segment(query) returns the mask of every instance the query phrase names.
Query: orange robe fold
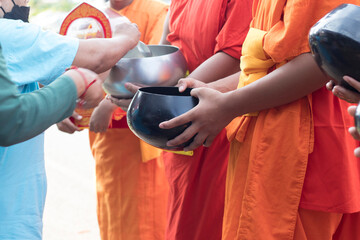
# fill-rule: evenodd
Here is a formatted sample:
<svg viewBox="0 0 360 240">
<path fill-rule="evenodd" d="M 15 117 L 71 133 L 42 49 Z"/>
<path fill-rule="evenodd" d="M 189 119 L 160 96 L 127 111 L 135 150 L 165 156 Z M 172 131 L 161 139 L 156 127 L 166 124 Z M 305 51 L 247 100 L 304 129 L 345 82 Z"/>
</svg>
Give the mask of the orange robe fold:
<svg viewBox="0 0 360 240">
<path fill-rule="evenodd" d="M 167 229 L 166 229 L 166 240 L 221 240 L 225 191 L 225 180 L 227 164 L 229 153 L 229 143 L 226 138 L 225 129 L 216 138 L 209 148 L 201 147 L 195 150 L 193 157 L 164 152 L 164 160 L 166 175 L 170 186 Z M 186 58 L 190 72 L 194 71 L 198 66 L 218 52 L 223 52 L 236 59 L 240 58 L 242 45 L 249 28 L 251 17 L 251 0 L 215 0 L 211 1 L 201 0 L 172 0 L 170 7 L 169 28 L 170 32 L 167 38 L 171 44 L 180 48 Z"/>
<path fill-rule="evenodd" d="M 119 108 L 113 113 L 112 122 L 106 132 L 102 133 L 89 132 L 91 150 L 96 162 L 97 210 L 101 240 L 153 240 L 164 239 L 166 223 L 166 211 L 169 186 L 165 177 L 163 160 L 161 156 L 161 150 L 150 146 L 137 138 L 128 127 L 126 121 L 126 113 Z M 112 18 L 122 15 L 138 25 L 141 35 L 140 40 L 147 44 L 158 44 L 161 38 L 164 22 L 168 9 L 168 5 L 159 1 L 147 0 L 134 0 L 131 4 L 120 11 L 108 8 L 104 11 Z"/>
<path fill-rule="evenodd" d="M 341 210 L 350 209 L 355 212 L 360 210 L 357 204 L 359 179 L 355 177 L 360 172 L 355 158 L 344 153 L 350 148 L 355 146 L 351 136 L 344 134 L 351 119 L 346 110 L 348 104 L 343 102 L 324 89 L 320 89 L 306 97 L 282 106 L 242 116 L 235 119 L 227 126 L 228 137 L 231 142 L 229 163 L 227 177 L 226 194 L 223 233 L 223 240 L 245 239 L 288 240 L 294 239 L 295 227 L 297 223 L 299 206 L 305 199 L 309 205 L 319 199 L 326 199 L 329 195 L 321 188 L 308 188 L 316 181 L 314 168 L 326 164 L 334 165 L 345 164 L 347 170 L 353 169 L 350 174 L 353 178 L 338 178 L 343 173 L 338 170 L 334 176 L 321 172 L 320 179 L 330 182 L 334 179 L 340 180 L 341 195 L 348 195 L 356 197 L 348 202 L 345 196 L 335 199 L 346 203 Z M 316 1 L 290 0 L 255 0 L 253 7 L 253 18 L 251 28 L 243 46 L 243 55 L 241 59 L 241 67 L 242 71 L 239 82 L 239 87 L 245 86 L 267 74 L 273 68 L 279 68 L 288 61 L 301 54 L 309 51 L 308 40 L 308 33 L 310 29 L 320 18 L 343 2 L 338 0 Z M 324 138 L 324 132 L 328 132 L 327 141 L 343 141 L 345 151 L 336 148 L 326 149 L 333 155 L 328 159 L 321 159 L 324 153 L 326 141 L 317 141 Z M 329 108 L 335 114 L 342 116 L 335 119 L 320 118 L 318 112 Z M 329 206 L 334 205 L 334 198 L 323 201 L 323 206 Z M 322 107 L 318 104 L 320 95 L 325 93 Z M 345 183 L 355 183 L 352 189 L 344 187 Z M 302 198 L 304 193 L 309 193 L 307 199 Z M 327 131 L 318 131 L 324 126 Z M 351 1 L 359 4 L 360 1 Z M 309 184 L 304 185 L 307 179 Z M 346 161 L 341 160 L 344 156 Z"/>
<path fill-rule="evenodd" d="M 90 143 L 93 155 L 96 160 L 96 176 L 98 216 L 98 220 L 100 228 L 101 239 L 121 239 L 128 240 L 132 239 L 136 240 L 145 239 L 164 239 L 165 228 L 166 224 L 166 211 L 168 188 L 164 172 L 163 160 L 159 158 L 143 163 L 140 148 L 140 140 L 127 128 L 118 128 L 104 133 L 90 135 Z"/>
</svg>

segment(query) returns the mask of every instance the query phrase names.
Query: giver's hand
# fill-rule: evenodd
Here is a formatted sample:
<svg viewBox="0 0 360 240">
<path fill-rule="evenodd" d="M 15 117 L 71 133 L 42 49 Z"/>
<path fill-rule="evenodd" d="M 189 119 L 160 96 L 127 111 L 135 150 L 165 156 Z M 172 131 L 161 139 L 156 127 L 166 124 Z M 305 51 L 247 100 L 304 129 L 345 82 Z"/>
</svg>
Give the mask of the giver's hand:
<svg viewBox="0 0 360 240">
<path fill-rule="evenodd" d="M 207 87 L 207 84 L 198 80 L 197 80 L 193 78 L 183 78 L 179 80 L 177 85 L 175 85 L 179 88 L 179 92 L 182 92 L 186 90 L 186 88 L 192 88 Z"/>
<path fill-rule="evenodd" d="M 107 96 L 107 99 L 111 101 L 114 105 L 115 104 L 122 109 L 122 110 L 127 111 L 127 110 L 132 99 L 124 99 L 116 98 L 109 96 Z M 130 92 L 134 94 L 138 91 L 137 90 L 144 86 L 137 85 L 130 83 L 125 83 L 125 85 L 126 89 L 130 91 Z"/>
<path fill-rule="evenodd" d="M 56 124 L 59 130 L 67 133 L 72 134 L 77 131 L 82 131 L 69 119 L 71 118 L 67 118 L 62 121 Z M 72 115 L 72 117 L 78 120 L 79 120 L 83 117 L 79 115 L 79 114 L 74 111 Z"/>
<path fill-rule="evenodd" d="M 355 140 L 356 140 L 360 141 L 360 134 L 357 132 L 356 127 L 350 127 L 348 131 L 349 131 L 349 132 Z M 350 106 L 348 109 L 349 114 L 354 117 L 355 115 L 356 110 L 356 106 Z M 360 157 L 360 147 L 359 147 L 354 150 L 354 154 L 356 157 Z"/>
<path fill-rule="evenodd" d="M 135 23 L 125 22 L 120 22 L 114 26 L 113 35 L 113 37 L 123 37 L 127 38 L 128 42 L 131 43 L 130 48 L 131 48 L 135 47 L 140 39 L 140 33 L 138 28 L 136 24 Z"/>
<path fill-rule="evenodd" d="M 196 88 L 191 91 L 192 96 L 199 98 L 199 104 L 188 112 L 170 120 L 160 123 L 159 128 L 168 129 L 190 122 L 192 123 L 184 132 L 175 138 L 167 142 L 167 146 L 175 146 L 184 143 L 196 135 L 192 143 L 188 147 L 184 148 L 184 151 L 190 151 L 202 145 L 209 147 L 217 135 L 232 119 L 232 118 L 226 108 L 226 103 L 225 94 L 209 88 Z"/>
<path fill-rule="evenodd" d="M 359 82 L 352 78 L 348 76 L 344 76 L 344 78 L 343 78 L 347 83 L 358 91 L 359 92 L 355 92 L 347 89 L 338 85 L 335 85 L 333 81 L 328 82 L 326 85 L 327 89 L 332 91 L 333 94 L 341 99 L 346 101 L 350 103 L 358 103 L 360 100 L 360 82 Z"/>
<path fill-rule="evenodd" d="M 87 69 L 81 68 L 75 68 L 65 72 L 64 75 L 70 76 L 75 84 L 77 89 L 78 99 L 78 107 L 86 109 L 92 108 L 98 105 L 103 98 L 103 93 L 102 86 L 103 80 L 99 78 L 97 74 Z"/>
<path fill-rule="evenodd" d="M 99 105 L 99 106 L 95 108 L 92 114 L 90 119 L 89 130 L 95 132 L 95 133 L 104 132 L 108 129 L 109 123 L 110 123 L 113 111 L 116 109 L 116 106 L 106 99 L 104 99 Z"/>
</svg>

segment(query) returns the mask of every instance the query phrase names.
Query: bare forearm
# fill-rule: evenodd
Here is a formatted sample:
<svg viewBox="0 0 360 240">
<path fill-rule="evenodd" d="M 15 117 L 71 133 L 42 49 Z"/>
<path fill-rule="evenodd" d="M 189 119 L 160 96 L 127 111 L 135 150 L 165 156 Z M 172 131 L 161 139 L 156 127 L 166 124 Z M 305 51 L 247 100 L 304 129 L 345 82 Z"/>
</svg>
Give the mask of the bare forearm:
<svg viewBox="0 0 360 240">
<path fill-rule="evenodd" d="M 79 48 L 75 58 L 72 65 L 74 65 L 92 70 L 97 73 L 101 73 L 109 69 L 117 63 L 132 47 L 136 45 L 135 43 L 125 36 L 121 36 L 108 39 L 94 39 L 80 40 Z"/>
<path fill-rule="evenodd" d="M 325 85 L 330 78 L 322 72 L 312 57 L 308 52 L 307 54 L 302 54 L 283 66 L 264 77 L 238 90 L 227 93 L 226 101 L 229 105 L 228 107 L 234 110 L 235 117 L 246 113 L 259 111 L 283 105 L 301 98 L 315 91 Z"/>
<path fill-rule="evenodd" d="M 169 28 L 169 21 L 170 9 L 169 9 L 165 19 L 164 24 L 162 36 L 159 44 L 162 45 L 170 45 L 170 43 L 167 39 L 167 35 L 168 35 L 170 31 Z"/>
<path fill-rule="evenodd" d="M 218 52 L 204 62 L 193 71 L 189 76 L 189 77 L 208 83 L 228 76 L 240 71 L 240 60 L 233 57 L 223 52 Z"/>
<path fill-rule="evenodd" d="M 210 83 L 208 85 L 209 87 L 224 93 L 227 92 L 232 91 L 236 89 L 239 81 L 240 72 L 238 72 L 226 77 Z"/>
</svg>

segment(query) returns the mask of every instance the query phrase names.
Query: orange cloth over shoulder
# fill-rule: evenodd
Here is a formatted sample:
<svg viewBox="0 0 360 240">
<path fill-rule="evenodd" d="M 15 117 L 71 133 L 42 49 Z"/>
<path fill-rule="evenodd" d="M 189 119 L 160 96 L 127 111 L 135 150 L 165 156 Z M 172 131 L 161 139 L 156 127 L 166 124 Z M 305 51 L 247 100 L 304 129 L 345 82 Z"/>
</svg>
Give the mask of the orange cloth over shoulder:
<svg viewBox="0 0 360 240">
<path fill-rule="evenodd" d="M 310 95 L 289 104 L 259 112 L 257 116 L 242 116 L 235 119 L 227 126 L 228 139 L 232 141 L 231 146 L 227 179 L 223 234 L 223 239 L 227 240 L 242 239 L 275 239 L 293 239 L 295 225 L 310 153 L 312 153 L 314 146 L 314 127 L 312 99 Z M 302 53 L 309 52 L 308 37 L 309 30 L 320 18 L 344 1 L 332 0 L 317 1 L 289 0 L 254 0 L 251 28 L 243 46 L 243 55 L 241 59 L 241 67 L 243 71 L 240 77 L 239 87 L 245 86 L 267 74 L 271 67 L 278 67 Z"/>
</svg>

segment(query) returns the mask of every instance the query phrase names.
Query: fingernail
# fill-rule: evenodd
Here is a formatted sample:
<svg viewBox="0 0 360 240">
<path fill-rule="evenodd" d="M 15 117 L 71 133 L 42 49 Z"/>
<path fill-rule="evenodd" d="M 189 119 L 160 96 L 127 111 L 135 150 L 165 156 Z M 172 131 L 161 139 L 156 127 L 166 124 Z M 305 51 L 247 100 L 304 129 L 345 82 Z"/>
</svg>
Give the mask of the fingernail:
<svg viewBox="0 0 360 240">
<path fill-rule="evenodd" d="M 77 120 L 81 120 L 83 118 L 81 117 L 83 116 L 80 115 L 76 116 L 76 118 Z"/>
<path fill-rule="evenodd" d="M 181 92 L 185 90 L 185 87 L 183 86 L 179 86 L 179 92 Z"/>
</svg>

